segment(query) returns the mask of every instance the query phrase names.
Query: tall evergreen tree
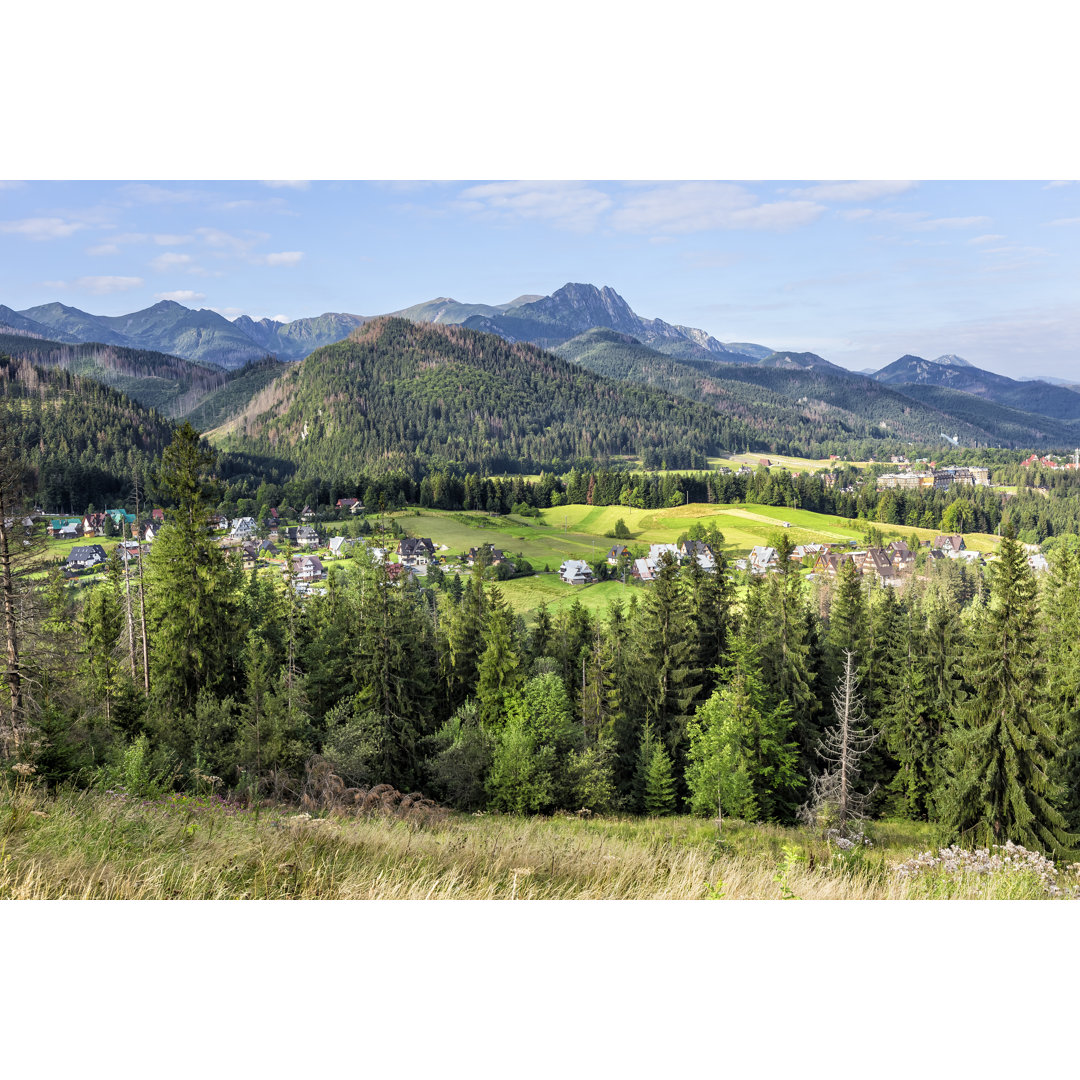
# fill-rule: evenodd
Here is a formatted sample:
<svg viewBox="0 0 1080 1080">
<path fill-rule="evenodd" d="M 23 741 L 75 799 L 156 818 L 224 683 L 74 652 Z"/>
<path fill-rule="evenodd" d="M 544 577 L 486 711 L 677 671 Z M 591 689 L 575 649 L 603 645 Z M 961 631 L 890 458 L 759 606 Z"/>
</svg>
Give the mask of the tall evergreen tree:
<svg viewBox="0 0 1080 1080">
<path fill-rule="evenodd" d="M 961 711 L 960 725 L 950 733 L 948 766 L 950 778 L 942 809 L 944 822 L 961 841 L 1003 843 L 1007 838 L 1028 847 L 1062 853 L 1071 841 L 1059 805 L 1061 794 L 1047 772 L 1059 749 L 1047 712 L 1046 678 L 1036 630 L 1038 617 L 1035 582 L 1022 548 L 1009 530 L 1004 536 L 992 570 L 991 601 L 978 628 L 971 661 L 973 692 Z"/>
</svg>

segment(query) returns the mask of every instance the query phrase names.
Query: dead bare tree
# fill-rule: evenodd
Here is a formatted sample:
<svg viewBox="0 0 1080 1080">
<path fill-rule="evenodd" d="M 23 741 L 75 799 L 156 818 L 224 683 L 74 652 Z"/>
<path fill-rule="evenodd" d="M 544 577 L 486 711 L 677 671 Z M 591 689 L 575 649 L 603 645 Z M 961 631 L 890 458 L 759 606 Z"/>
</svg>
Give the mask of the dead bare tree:
<svg viewBox="0 0 1080 1080">
<path fill-rule="evenodd" d="M 800 810 L 800 816 L 809 823 L 835 829 L 843 836 L 852 821 L 863 820 L 867 815 L 867 803 L 872 792 L 858 792 L 857 785 L 863 758 L 879 737 L 866 718 L 862 699 L 858 692 L 859 682 L 853 652 L 845 650 L 843 675 L 832 699 L 838 722 L 828 729 L 818 744 L 818 753 L 826 765 L 825 771 L 814 780 L 809 800 Z"/>
<path fill-rule="evenodd" d="M 139 594 L 140 610 L 140 621 L 144 693 L 149 696 L 149 675 L 145 596 L 143 569 L 143 545 L 140 537 L 140 543 L 138 549 Z M 140 512 L 139 491 L 139 477 L 137 467 L 134 471 L 134 484 L 136 523 L 136 532 L 139 531 Z"/>
</svg>

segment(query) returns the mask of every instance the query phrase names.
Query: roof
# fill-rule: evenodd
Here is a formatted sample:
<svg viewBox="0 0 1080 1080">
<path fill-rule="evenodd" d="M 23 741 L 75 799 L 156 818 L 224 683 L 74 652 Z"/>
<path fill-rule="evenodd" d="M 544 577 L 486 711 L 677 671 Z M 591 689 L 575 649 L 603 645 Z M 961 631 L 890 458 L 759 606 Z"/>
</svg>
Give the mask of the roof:
<svg viewBox="0 0 1080 1080">
<path fill-rule="evenodd" d="M 77 562 L 84 562 L 96 558 L 104 561 L 106 557 L 104 550 L 101 545 L 93 544 L 73 547 L 70 552 L 66 561 L 70 563 Z"/>
</svg>

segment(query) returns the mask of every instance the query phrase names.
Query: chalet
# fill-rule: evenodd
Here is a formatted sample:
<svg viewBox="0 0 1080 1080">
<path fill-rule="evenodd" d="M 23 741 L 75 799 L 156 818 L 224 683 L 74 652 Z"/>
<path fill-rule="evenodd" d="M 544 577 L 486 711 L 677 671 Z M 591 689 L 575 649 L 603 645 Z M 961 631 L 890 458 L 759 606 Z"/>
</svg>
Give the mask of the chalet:
<svg viewBox="0 0 1080 1080">
<path fill-rule="evenodd" d="M 473 567 L 478 560 L 489 565 L 498 565 L 506 559 L 503 550 L 495 548 L 490 544 L 484 544 L 477 548 L 470 548 L 465 557 L 466 564 Z"/>
<path fill-rule="evenodd" d="M 277 524 L 281 518 L 276 507 L 270 507 L 266 512 L 266 518 L 268 523 Z"/>
<path fill-rule="evenodd" d="M 306 582 L 323 580 L 327 577 L 327 573 L 320 559 L 316 555 L 294 556 L 293 563 L 293 571 L 297 580 Z"/>
<path fill-rule="evenodd" d="M 104 534 L 105 528 L 105 520 L 106 516 L 104 512 L 97 512 L 84 515 L 81 522 L 81 534 L 89 538 Z"/>
<path fill-rule="evenodd" d="M 863 567 L 863 574 L 871 574 L 883 584 L 894 584 L 897 579 L 896 569 L 893 565 L 887 552 L 879 547 L 870 547 L 867 552 Z"/>
<path fill-rule="evenodd" d="M 617 544 L 610 549 L 607 556 L 607 563 L 612 566 L 616 566 L 620 558 L 629 555 L 629 550 L 627 546 L 622 544 Z"/>
<path fill-rule="evenodd" d="M 211 531 L 216 531 L 228 528 L 229 522 L 227 516 L 215 513 L 210 515 L 208 520 L 208 524 Z"/>
<path fill-rule="evenodd" d="M 337 557 L 345 555 L 348 549 L 354 545 L 355 541 L 341 536 L 334 536 L 329 541 L 329 550 L 331 555 Z"/>
<path fill-rule="evenodd" d="M 931 548 L 927 553 L 928 562 L 940 560 L 945 558 L 945 553 L 939 548 Z"/>
<path fill-rule="evenodd" d="M 1049 563 L 1045 555 L 1041 553 L 1028 555 L 1027 561 L 1032 570 L 1038 572 L 1044 572 L 1049 570 Z"/>
<path fill-rule="evenodd" d="M 678 545 L 678 553 L 683 559 L 697 563 L 703 570 L 714 571 L 716 567 L 716 557 L 714 552 L 708 544 L 697 540 L 687 540 Z"/>
<path fill-rule="evenodd" d="M 146 542 L 151 543 L 155 540 L 157 533 L 161 526 L 154 522 L 143 522 L 139 530 L 140 538 Z"/>
<path fill-rule="evenodd" d="M 634 561 L 631 572 L 633 577 L 644 582 L 649 582 L 655 579 L 656 566 L 648 558 L 639 558 Z"/>
<path fill-rule="evenodd" d="M 50 520 L 48 531 L 50 536 L 55 539 L 62 538 L 66 539 L 82 535 L 82 518 L 55 518 Z"/>
<path fill-rule="evenodd" d="M 813 566 L 813 573 L 834 576 L 838 573 L 843 562 L 851 558 L 850 554 L 833 552 L 828 550 L 823 550 L 818 555 Z"/>
<path fill-rule="evenodd" d="M 400 540 L 397 549 L 401 562 L 407 566 L 426 567 L 434 556 L 435 548 L 430 538 L 411 538 L 405 537 Z"/>
<path fill-rule="evenodd" d="M 570 559 L 562 563 L 559 571 L 561 579 L 566 583 L 574 585 L 588 584 L 595 580 L 592 570 L 584 560 Z"/>
<path fill-rule="evenodd" d="M 888 545 L 887 550 L 895 571 L 905 571 L 911 569 L 915 563 L 916 556 L 904 540 L 894 540 Z"/>
<path fill-rule="evenodd" d="M 78 546 L 74 547 L 69 554 L 64 566 L 65 570 L 72 571 L 81 571 L 102 564 L 106 562 L 106 555 L 101 545 L 95 544 L 94 545 Z"/>
<path fill-rule="evenodd" d="M 280 550 L 271 540 L 267 539 L 260 542 L 258 546 L 258 550 L 261 555 L 270 557 L 280 555 Z"/>
<path fill-rule="evenodd" d="M 658 564 L 661 558 L 664 554 L 670 555 L 673 560 L 677 561 L 679 557 L 679 550 L 677 546 L 673 544 L 661 543 L 650 545 L 648 557 L 650 561 Z"/>
<path fill-rule="evenodd" d="M 159 524 L 163 524 L 165 521 L 165 511 L 161 508 L 155 508 L 151 510 L 151 519 Z"/>
<path fill-rule="evenodd" d="M 259 549 L 256 543 L 249 541 L 241 544 L 240 548 L 242 560 L 246 563 L 253 563 L 259 558 Z"/>
<path fill-rule="evenodd" d="M 316 515 L 314 510 L 307 505 L 305 505 L 301 511 L 300 518 L 303 521 L 313 521 Z"/>
<path fill-rule="evenodd" d="M 414 567 L 407 566 L 399 562 L 385 563 L 385 570 L 388 581 L 394 584 L 405 584 L 409 579 L 416 580 L 417 576 L 417 571 Z"/>
<path fill-rule="evenodd" d="M 776 549 L 770 546 L 763 546 L 759 545 L 752 548 L 749 554 L 748 562 L 752 573 L 760 574 L 776 567 L 778 563 L 778 555 Z"/>
<path fill-rule="evenodd" d="M 254 536 L 257 530 L 257 526 L 254 518 L 250 517 L 241 517 L 233 521 L 229 535 L 243 539 Z"/>
<path fill-rule="evenodd" d="M 336 501 L 335 507 L 340 510 L 346 509 L 351 512 L 360 500 L 355 498 L 341 498 Z"/>
<path fill-rule="evenodd" d="M 319 536 L 315 529 L 310 526 L 303 525 L 296 528 L 296 542 L 298 546 L 309 548 L 316 548 L 319 544 Z"/>
<path fill-rule="evenodd" d="M 949 535 L 940 535 L 936 536 L 932 544 L 932 548 L 940 550 L 948 557 L 955 557 L 962 551 L 966 550 L 966 545 L 963 536 L 958 534 L 951 534 Z"/>
</svg>

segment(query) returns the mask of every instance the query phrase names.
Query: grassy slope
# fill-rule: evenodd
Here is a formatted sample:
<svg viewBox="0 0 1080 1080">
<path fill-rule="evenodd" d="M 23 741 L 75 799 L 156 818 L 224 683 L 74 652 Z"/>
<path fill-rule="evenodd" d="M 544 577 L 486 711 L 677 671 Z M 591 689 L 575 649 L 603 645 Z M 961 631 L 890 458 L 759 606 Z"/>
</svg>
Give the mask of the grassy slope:
<svg viewBox="0 0 1080 1080">
<path fill-rule="evenodd" d="M 778 899 L 782 897 L 809 899 L 892 899 L 936 896 L 1037 898 L 1045 893 L 1029 876 L 952 878 L 946 874 L 906 883 L 895 875 L 894 865 L 933 845 L 932 829 L 916 823 L 876 823 L 869 831 L 875 844 L 848 863 L 807 831 L 727 821 L 719 845 L 714 823 L 692 818 L 515 818 L 499 815 L 439 815 L 425 821 L 341 813 L 310 817 L 291 808 L 264 809 L 257 820 L 253 811 L 228 809 L 183 795 L 163 804 L 100 794 L 65 792 L 51 799 L 35 790 L 0 788 L 0 899 L 182 899 L 270 898 L 287 899 Z M 1061 884 L 1075 884 L 1074 877 L 1063 874 Z"/>
</svg>

